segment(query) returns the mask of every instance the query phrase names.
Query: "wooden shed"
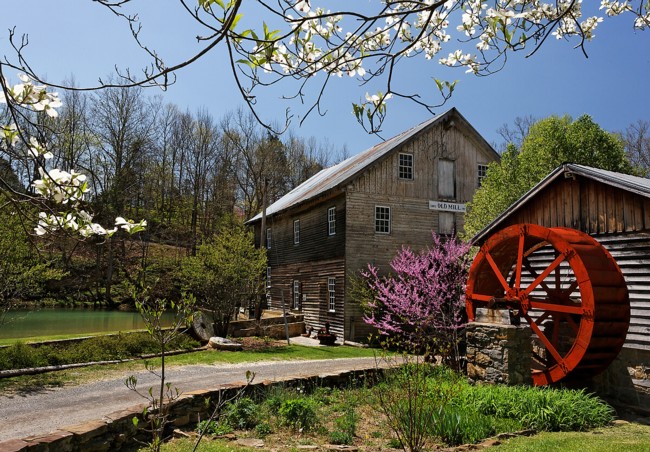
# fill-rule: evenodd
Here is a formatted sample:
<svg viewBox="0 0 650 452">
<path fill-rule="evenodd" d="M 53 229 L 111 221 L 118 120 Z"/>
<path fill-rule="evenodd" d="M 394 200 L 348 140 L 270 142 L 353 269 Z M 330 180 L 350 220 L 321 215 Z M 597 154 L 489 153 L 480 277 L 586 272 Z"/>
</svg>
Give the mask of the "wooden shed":
<svg viewBox="0 0 650 452">
<path fill-rule="evenodd" d="M 621 353 L 607 371 L 595 381 L 596 386 L 619 402 L 640 407 L 650 407 L 650 183 L 649 179 L 573 164 L 564 164 L 556 169 L 474 237 L 473 242 L 477 245 L 481 245 L 497 232 L 509 226 L 520 224 L 534 224 L 549 228 L 560 227 L 575 229 L 588 234 L 605 247 L 616 261 L 622 272 L 628 289 L 630 302 L 630 320 L 629 327 Z"/>
</svg>

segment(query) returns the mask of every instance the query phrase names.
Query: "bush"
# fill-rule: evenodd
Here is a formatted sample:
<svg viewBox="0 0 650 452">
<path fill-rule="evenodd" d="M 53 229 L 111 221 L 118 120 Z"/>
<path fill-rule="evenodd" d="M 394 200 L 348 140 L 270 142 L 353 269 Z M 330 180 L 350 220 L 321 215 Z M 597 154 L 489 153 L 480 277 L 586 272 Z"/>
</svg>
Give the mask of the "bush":
<svg viewBox="0 0 650 452">
<path fill-rule="evenodd" d="M 318 424 L 317 417 L 316 402 L 308 398 L 300 398 L 296 399 L 290 399 L 283 402 L 280 407 L 278 413 L 283 424 L 298 430 L 302 430 L 306 431 L 314 429 Z"/>
<path fill-rule="evenodd" d="M 228 423 L 222 422 L 204 420 L 198 423 L 196 431 L 200 434 L 202 432 L 205 434 L 220 436 L 228 434 L 233 432 L 233 429 Z"/>
<path fill-rule="evenodd" d="M 272 433 L 272 429 L 270 424 L 266 422 L 261 422 L 255 426 L 255 430 L 256 434 L 260 437 L 263 437 L 268 435 Z"/>
<path fill-rule="evenodd" d="M 29 368 L 36 367 L 132 358 L 148 354 L 154 354 L 160 351 L 156 342 L 146 333 L 133 333 L 121 334 L 110 336 L 97 336 L 78 342 L 71 342 L 49 345 L 32 346 L 19 342 L 0 350 L 0 370 Z M 168 349 L 190 349 L 196 347 L 198 343 L 186 335 L 181 335 L 168 344 Z"/>
<path fill-rule="evenodd" d="M 335 430 L 330 433 L 330 441 L 332 444 L 345 445 L 351 445 L 356 434 L 356 426 L 358 419 L 358 417 L 353 407 L 349 405 L 345 407 L 345 411 L 343 415 L 335 420 Z"/>
<path fill-rule="evenodd" d="M 236 429 L 250 429 L 255 427 L 258 423 L 258 419 L 257 414 L 258 408 L 255 402 L 250 397 L 243 397 L 226 405 L 222 417 L 231 426 Z"/>
</svg>

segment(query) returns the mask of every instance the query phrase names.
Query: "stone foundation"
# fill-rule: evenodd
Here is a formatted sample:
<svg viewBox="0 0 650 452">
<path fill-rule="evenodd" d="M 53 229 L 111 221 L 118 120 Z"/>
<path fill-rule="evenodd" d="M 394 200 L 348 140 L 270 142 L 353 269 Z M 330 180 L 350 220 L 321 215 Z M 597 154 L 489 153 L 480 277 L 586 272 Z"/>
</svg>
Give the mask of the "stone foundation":
<svg viewBox="0 0 650 452">
<path fill-rule="evenodd" d="M 466 325 L 467 357 L 467 374 L 470 379 L 477 382 L 498 383 L 512 385 L 531 385 L 532 346 L 530 329 L 526 327 L 502 324 L 471 322 Z"/>
<path fill-rule="evenodd" d="M 616 359 L 612 363 L 605 372 L 595 377 L 589 389 L 601 396 L 617 407 L 643 413 L 645 415 L 650 415 L 650 350 L 642 350 L 627 348 L 623 348 Z"/>
</svg>

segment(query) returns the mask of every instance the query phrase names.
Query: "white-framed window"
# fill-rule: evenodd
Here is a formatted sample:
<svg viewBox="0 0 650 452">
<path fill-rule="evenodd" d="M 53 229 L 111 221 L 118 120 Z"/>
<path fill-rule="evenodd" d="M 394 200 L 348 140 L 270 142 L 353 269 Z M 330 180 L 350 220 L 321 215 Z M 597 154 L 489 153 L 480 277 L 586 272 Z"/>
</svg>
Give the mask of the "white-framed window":
<svg viewBox="0 0 650 452">
<path fill-rule="evenodd" d="M 330 207 L 328 210 L 327 216 L 328 226 L 328 235 L 335 235 L 336 231 L 336 207 Z"/>
<path fill-rule="evenodd" d="M 381 234 L 390 234 L 391 230 L 391 211 L 390 207 L 384 206 L 375 206 L 375 232 Z"/>
<path fill-rule="evenodd" d="M 267 228 L 266 233 L 266 245 L 267 249 L 271 249 L 272 239 L 272 233 L 271 228 Z"/>
<path fill-rule="evenodd" d="M 300 243 L 300 220 L 294 220 L 293 225 L 294 245 L 296 245 Z"/>
<path fill-rule="evenodd" d="M 336 298 L 335 294 L 336 282 L 336 278 L 332 277 L 328 277 L 328 309 L 331 313 L 335 311 L 335 304 Z"/>
<path fill-rule="evenodd" d="M 484 164 L 478 164 L 477 172 L 478 180 L 478 187 L 481 187 L 483 179 L 487 176 L 488 165 Z"/>
<path fill-rule="evenodd" d="M 413 154 L 407 153 L 399 153 L 399 158 L 398 173 L 400 179 L 407 180 L 413 180 L 414 177 L 413 172 Z"/>
<path fill-rule="evenodd" d="M 296 310 L 300 310 L 301 308 L 301 284 L 299 280 L 293 280 L 293 302 L 292 309 Z"/>
<path fill-rule="evenodd" d="M 456 195 L 455 190 L 455 161 L 440 159 L 438 162 L 438 197 L 442 199 L 455 199 Z"/>
<path fill-rule="evenodd" d="M 266 287 L 269 288 L 271 287 L 271 267 L 267 267 L 266 270 Z"/>
</svg>

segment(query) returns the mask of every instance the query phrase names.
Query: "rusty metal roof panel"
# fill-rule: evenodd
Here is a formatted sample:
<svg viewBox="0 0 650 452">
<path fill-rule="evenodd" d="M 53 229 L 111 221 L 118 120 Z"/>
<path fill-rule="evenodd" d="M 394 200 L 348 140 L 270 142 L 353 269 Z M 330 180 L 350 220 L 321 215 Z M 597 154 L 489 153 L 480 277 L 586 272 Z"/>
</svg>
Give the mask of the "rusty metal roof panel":
<svg viewBox="0 0 650 452">
<path fill-rule="evenodd" d="M 351 157 L 333 166 L 322 170 L 279 199 L 267 208 L 267 217 L 314 198 L 327 192 L 342 186 L 366 168 L 432 124 L 441 120 L 450 113 L 457 110 L 453 108 L 433 118 L 367 150 Z M 248 223 L 254 222 L 261 219 L 262 212 L 246 222 Z"/>
</svg>

